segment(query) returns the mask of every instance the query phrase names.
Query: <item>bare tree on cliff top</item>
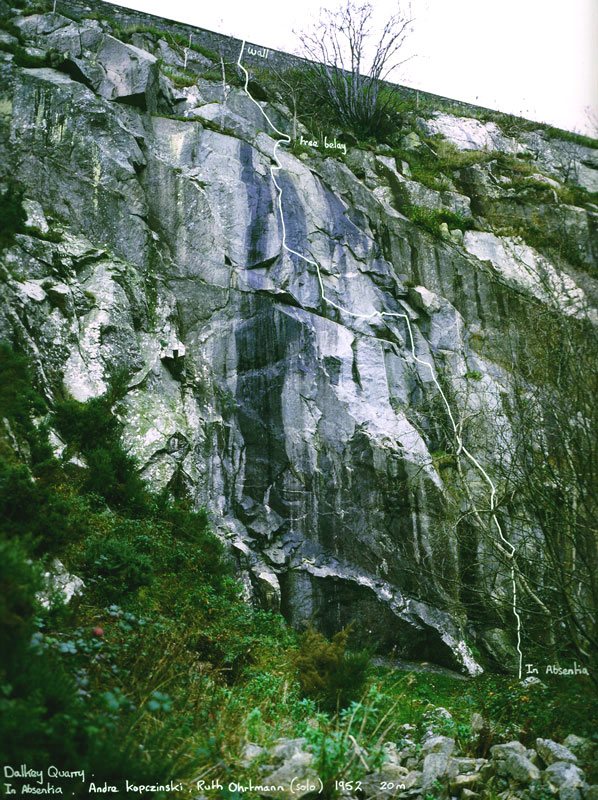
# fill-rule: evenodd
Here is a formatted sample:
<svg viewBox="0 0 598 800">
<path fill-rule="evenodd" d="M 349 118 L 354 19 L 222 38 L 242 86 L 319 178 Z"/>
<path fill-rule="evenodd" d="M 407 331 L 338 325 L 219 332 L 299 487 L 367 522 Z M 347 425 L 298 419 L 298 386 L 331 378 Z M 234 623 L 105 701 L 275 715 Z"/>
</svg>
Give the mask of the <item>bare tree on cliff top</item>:
<svg viewBox="0 0 598 800">
<path fill-rule="evenodd" d="M 399 56 L 409 32 L 412 19 L 399 7 L 396 13 L 388 19 L 379 33 L 374 33 L 373 8 L 371 3 L 348 0 L 337 12 L 322 8 L 320 19 L 312 30 L 300 33 L 303 55 L 315 63 L 306 68 L 305 76 L 315 94 L 336 114 L 339 123 L 367 135 L 374 132 L 380 124 L 395 98 L 395 93 L 383 88 L 383 83 L 398 66 L 406 61 Z"/>
</svg>

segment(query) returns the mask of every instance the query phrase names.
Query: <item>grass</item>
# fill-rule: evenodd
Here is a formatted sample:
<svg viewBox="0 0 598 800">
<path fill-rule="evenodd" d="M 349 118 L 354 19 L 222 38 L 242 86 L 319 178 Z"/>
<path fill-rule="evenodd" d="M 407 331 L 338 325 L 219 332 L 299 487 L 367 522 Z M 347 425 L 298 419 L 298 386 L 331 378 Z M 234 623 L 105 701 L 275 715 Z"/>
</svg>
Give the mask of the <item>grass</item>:
<svg viewBox="0 0 598 800">
<path fill-rule="evenodd" d="M 124 40 L 130 42 L 134 34 L 148 34 L 167 41 L 170 45 L 177 45 L 183 48 L 187 48 L 199 53 L 209 60 L 217 64 L 220 60 L 219 53 L 193 41 L 192 36 L 190 42 L 189 37 L 182 34 L 142 23 L 128 26 L 123 26 L 113 19 L 102 15 L 93 15 L 94 18 L 101 19 L 108 22 L 112 25 L 114 31 Z"/>
<path fill-rule="evenodd" d="M 198 75 L 195 73 L 180 67 L 173 67 L 166 65 L 161 58 L 158 63 L 161 70 L 173 83 L 176 86 L 180 88 L 191 86 L 197 84 Z"/>
<path fill-rule="evenodd" d="M 422 147 L 416 150 L 405 150 L 400 147 L 395 147 L 392 152 L 395 158 L 407 162 L 413 179 L 434 190 L 441 191 L 452 188 L 449 182 L 458 180 L 457 172 L 461 169 L 479 163 L 486 163 L 496 157 L 496 154 L 479 151 L 460 151 L 451 143 L 445 140 L 434 137 L 422 142 Z"/>
<path fill-rule="evenodd" d="M 398 724 L 410 723 L 425 728 L 424 716 L 439 706 L 447 709 L 453 720 L 438 719 L 433 724 L 438 733 L 451 736 L 456 739 L 464 755 L 482 755 L 481 748 L 487 749 L 494 744 L 517 739 L 529 747 L 540 737 L 561 741 L 572 731 L 596 741 L 598 737 L 598 699 L 588 679 L 567 681 L 548 675 L 540 676 L 545 688 L 540 685 L 522 686 L 510 676 L 486 674 L 475 679 L 459 680 L 444 675 L 412 674 L 407 677 L 399 672 L 389 679 L 381 668 L 374 672 L 374 680 L 383 681 L 386 675 L 385 692 L 389 703 L 395 698 L 402 698 L 396 710 Z M 485 743 L 472 734 L 470 724 L 473 711 L 481 714 L 489 723 Z M 409 680 L 409 692 L 405 692 L 405 680 Z"/>
<path fill-rule="evenodd" d="M 598 149 L 598 138 L 585 135 L 578 133 L 550 126 L 541 128 L 548 139 L 557 139 L 562 141 L 566 141 L 583 146 L 589 147 L 594 149 Z"/>
<path fill-rule="evenodd" d="M 463 231 L 470 230 L 475 228 L 475 223 L 470 218 L 465 218 L 461 215 L 447 210 L 436 210 L 408 204 L 402 204 L 399 209 L 403 214 L 420 227 L 429 232 L 437 236 L 442 234 L 441 223 L 446 223 L 450 229 L 458 229 Z"/>
<path fill-rule="evenodd" d="M 27 54 L 26 49 L 16 42 L 6 43 L 0 41 L 0 50 L 14 54 L 14 63 L 18 66 L 25 68 L 29 68 L 50 67 L 51 63 L 49 54 L 45 54 L 41 56 Z"/>
</svg>

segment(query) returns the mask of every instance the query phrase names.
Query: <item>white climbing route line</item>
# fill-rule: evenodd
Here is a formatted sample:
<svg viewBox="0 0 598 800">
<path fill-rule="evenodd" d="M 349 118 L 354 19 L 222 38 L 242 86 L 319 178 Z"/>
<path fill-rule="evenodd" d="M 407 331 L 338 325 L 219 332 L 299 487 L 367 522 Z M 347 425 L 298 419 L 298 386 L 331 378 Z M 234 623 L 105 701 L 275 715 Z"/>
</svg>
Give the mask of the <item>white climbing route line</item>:
<svg viewBox="0 0 598 800">
<path fill-rule="evenodd" d="M 404 319 L 407 326 L 412 355 L 415 361 L 430 370 L 431 377 L 446 407 L 458 446 L 456 455 L 463 453 L 480 473 L 491 488 L 490 499 L 491 519 L 506 550 L 501 546 L 501 550 L 510 563 L 513 599 L 512 610 L 517 622 L 517 650 L 519 657 L 518 673 L 520 681 L 522 677 L 523 654 L 521 650 L 521 620 L 517 607 L 516 572 L 514 558 L 516 548 L 504 535 L 502 528 L 495 512 L 496 487 L 491 478 L 479 462 L 464 446 L 448 400 L 437 379 L 433 365 L 419 358 L 416 354 L 411 322 L 406 314 L 398 312 L 383 312 L 377 311 L 367 314 L 353 312 L 341 306 L 326 296 L 319 264 L 315 261 L 289 247 L 286 243 L 286 229 L 282 205 L 282 189 L 276 178 L 275 172 L 279 172 L 282 168 L 277 151 L 281 143 L 291 144 L 291 136 L 278 130 L 259 103 L 254 99 L 248 89 L 249 74 L 241 62 L 245 46 L 243 39 L 237 63 L 245 75 L 244 91 L 250 99 L 258 108 L 274 132 L 282 137 L 275 142 L 273 157 L 276 163 L 269 168 L 278 196 L 278 206 L 282 228 L 282 247 L 315 268 L 322 299 L 325 303 L 354 318 L 365 319 L 391 317 Z"/>
</svg>

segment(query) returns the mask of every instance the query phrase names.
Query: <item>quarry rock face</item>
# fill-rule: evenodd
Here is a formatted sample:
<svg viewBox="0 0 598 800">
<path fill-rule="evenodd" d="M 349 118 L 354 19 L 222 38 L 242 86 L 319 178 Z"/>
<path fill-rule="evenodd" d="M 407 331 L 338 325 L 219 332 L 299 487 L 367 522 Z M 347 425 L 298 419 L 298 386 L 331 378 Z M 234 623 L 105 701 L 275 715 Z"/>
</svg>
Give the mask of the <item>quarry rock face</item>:
<svg viewBox="0 0 598 800">
<path fill-rule="evenodd" d="M 2 253 L 1 336 L 27 351 L 48 399 L 65 391 L 81 402 L 104 393 L 115 370 L 125 371 L 127 388 L 116 410 L 124 424 L 124 442 L 153 488 L 181 491 L 211 513 L 213 527 L 236 559 L 251 601 L 282 613 L 298 627 L 312 620 L 328 635 L 353 621 L 356 641 L 476 674 L 480 669 L 467 642 L 471 637 L 459 587 L 465 558 L 458 541 L 453 486 L 438 465 L 439 429 L 451 427 L 439 385 L 450 395 L 455 415 L 479 412 L 481 420 L 469 445 L 489 473 L 497 457 L 498 432 L 508 437 L 509 425 L 503 405 L 509 371 L 498 355 L 504 316 L 524 321 L 526 296 L 560 306 L 568 316 L 587 313 L 586 289 L 540 253 L 515 238 L 482 229 L 444 240 L 420 228 L 401 212 L 400 200 L 476 218 L 503 197 L 489 165 L 477 166 L 470 177 L 471 196 L 448 190 L 435 191 L 402 176 L 389 155 L 369 159 L 297 158 L 283 145 L 274 153 L 277 136 L 261 110 L 285 133 L 292 131 L 291 114 L 283 106 L 253 101 L 243 89 L 205 80 L 181 89 L 162 73 L 154 53 L 117 39 L 102 22 L 44 14 L 18 17 L 15 24 L 34 46 L 55 53 L 55 67 L 20 68 L 10 57 L 1 62 L 2 175 L 22 184 L 37 230 L 57 230 L 59 242 L 28 232 Z M 556 150 L 539 138 L 516 141 L 479 122 L 443 116 L 426 124 L 466 149 L 484 148 L 511 153 L 536 148 L 539 165 L 559 181 Z M 596 233 L 586 210 L 572 209 L 569 226 L 589 262 L 595 257 Z M 580 186 L 593 187 L 598 177 L 595 151 L 578 164 Z M 489 581 L 498 569 L 485 541 L 472 546 Z M 474 491 L 487 500 L 488 487 L 470 463 L 465 469 Z M 149 48 L 178 64 L 179 52 L 154 40 Z M 500 661 L 511 664 L 514 645 L 502 642 Z M 497 593 L 509 593 L 508 581 L 497 580 Z"/>
</svg>

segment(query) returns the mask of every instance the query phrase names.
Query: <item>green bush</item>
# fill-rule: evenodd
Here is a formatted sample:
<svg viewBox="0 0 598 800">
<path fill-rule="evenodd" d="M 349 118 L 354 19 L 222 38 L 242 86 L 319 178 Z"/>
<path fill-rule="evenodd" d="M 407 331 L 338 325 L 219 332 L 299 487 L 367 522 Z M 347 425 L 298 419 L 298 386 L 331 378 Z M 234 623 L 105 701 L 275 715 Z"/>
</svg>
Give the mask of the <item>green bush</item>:
<svg viewBox="0 0 598 800">
<path fill-rule="evenodd" d="M 41 611 L 36 595 L 43 585 L 40 568 L 31 561 L 28 547 L 20 540 L 0 540 L 0 646 L 2 653 L 2 663 L 0 669 L 0 759 L 5 763 L 20 763 L 24 760 L 55 762 L 46 760 L 50 757 L 59 760 L 77 757 L 76 737 L 70 734 L 75 723 L 73 715 L 78 704 L 75 687 L 56 658 L 48 652 L 38 653 L 31 645 L 33 636 L 37 630 L 36 617 Z"/>
<path fill-rule="evenodd" d="M 27 648 L 33 632 L 33 617 L 37 604 L 34 594 L 42 588 L 42 579 L 40 570 L 30 561 L 27 547 L 22 541 L 14 540 L 9 541 L 0 539 L 0 648 L 3 654 L 2 673 L 5 679 L 12 680 L 17 663 L 22 659 Z"/>
<path fill-rule="evenodd" d="M 15 234 L 24 232 L 27 216 L 22 206 L 23 194 L 23 190 L 16 187 L 15 183 L 9 183 L 8 187 L 0 196 L 0 251 L 12 245 L 15 240 Z"/>
<path fill-rule="evenodd" d="M 90 571 L 94 576 L 93 581 L 100 584 L 102 591 L 110 601 L 119 594 L 132 592 L 142 586 L 151 584 L 153 577 L 153 568 L 152 559 L 146 554 L 142 552 L 132 542 L 118 536 L 118 528 L 110 538 L 92 541 L 85 555 Z"/>
<path fill-rule="evenodd" d="M 29 540 L 35 553 L 55 553 L 81 531 L 82 526 L 70 500 L 44 479 L 34 479 L 29 468 L 23 464 L 11 464 L 0 457 L 0 535 L 7 539 L 19 538 Z"/>
<path fill-rule="evenodd" d="M 318 700 L 323 709 L 333 711 L 345 707 L 358 697 L 363 687 L 370 662 L 370 656 L 367 652 L 347 653 L 346 649 L 350 628 L 346 628 L 336 633 L 330 642 L 311 626 L 302 634 L 299 651 L 293 658 L 294 665 L 298 672 L 298 680 L 304 695 Z"/>
<path fill-rule="evenodd" d="M 441 234 L 441 225 L 444 221 L 451 229 L 470 230 L 475 228 L 475 224 L 472 220 L 461 215 L 447 210 L 438 210 L 407 204 L 402 204 L 400 208 L 402 213 L 422 228 L 437 236 Z"/>
<path fill-rule="evenodd" d="M 35 429 L 31 421 L 32 417 L 45 413 L 46 407 L 44 399 L 33 387 L 33 383 L 26 356 L 17 352 L 6 343 L 0 343 L 0 417 L 10 420 L 12 424 L 17 426 L 19 434 L 29 439 Z"/>
<path fill-rule="evenodd" d="M 102 396 L 91 399 L 85 404 L 70 399 L 57 403 L 53 416 L 53 421 L 58 431 L 68 443 L 67 454 L 78 452 L 84 456 L 88 467 L 83 478 L 83 490 L 104 498 L 108 504 L 116 508 L 129 510 L 133 514 L 142 515 L 148 512 L 148 494 L 143 482 L 137 473 L 134 459 L 124 452 L 120 440 L 121 426 L 111 409 L 114 399 L 113 393 L 109 392 Z"/>
<path fill-rule="evenodd" d="M 0 42 L 0 50 L 12 53 L 14 57 L 14 63 L 18 66 L 26 68 L 47 67 L 51 66 L 51 63 L 49 54 L 37 55 L 32 55 L 17 42 Z"/>
</svg>

